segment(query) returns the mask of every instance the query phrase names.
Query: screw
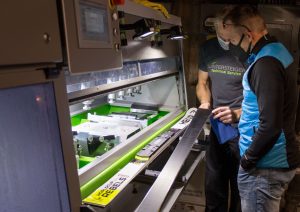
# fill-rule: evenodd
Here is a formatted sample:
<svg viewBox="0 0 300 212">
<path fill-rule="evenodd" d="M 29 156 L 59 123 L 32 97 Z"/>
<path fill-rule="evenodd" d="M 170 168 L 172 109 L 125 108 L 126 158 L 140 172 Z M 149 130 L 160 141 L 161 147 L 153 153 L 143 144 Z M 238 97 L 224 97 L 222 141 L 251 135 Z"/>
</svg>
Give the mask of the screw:
<svg viewBox="0 0 300 212">
<path fill-rule="evenodd" d="M 43 36 L 43 40 L 44 38 L 45 43 L 49 43 L 51 40 L 51 38 L 49 34 L 48 33 L 44 33 Z"/>
</svg>

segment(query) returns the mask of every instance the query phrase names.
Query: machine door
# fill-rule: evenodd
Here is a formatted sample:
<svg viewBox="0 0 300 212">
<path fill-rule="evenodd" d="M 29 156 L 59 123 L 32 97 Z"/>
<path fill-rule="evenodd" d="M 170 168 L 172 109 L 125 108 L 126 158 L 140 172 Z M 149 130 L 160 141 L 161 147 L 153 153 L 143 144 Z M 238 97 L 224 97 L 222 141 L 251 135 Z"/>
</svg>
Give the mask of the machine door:
<svg viewBox="0 0 300 212">
<path fill-rule="evenodd" d="M 66 92 L 64 88 L 64 78 L 62 74 L 58 75 L 55 79 L 46 79 L 41 66 L 31 67 L 23 67 L 16 69 L 5 69 L 0 67 L 0 96 L 1 100 L 0 109 L 0 165 L 1 169 L 0 176 L 0 211 L 25 212 L 68 212 L 70 211 L 75 212 L 79 211 L 81 201 L 80 196 L 79 184 L 73 145 L 72 140 L 71 128 L 69 119 Z"/>
<path fill-rule="evenodd" d="M 1 28 L 0 39 L 0 66 L 26 64 L 62 62 L 62 55 L 59 28 L 56 1 L 48 0 L 30 0 L 24 1 L 10 0 L 8 1 L 1 1 L 0 14 L 0 24 Z"/>
<path fill-rule="evenodd" d="M 109 7 L 109 1 L 105 0 L 63 0 L 64 25 L 65 29 L 67 53 L 69 70 L 73 73 L 77 73 L 92 72 L 102 70 L 114 69 L 122 67 L 122 55 L 120 49 L 120 45 L 119 24 L 117 10 Z"/>
<path fill-rule="evenodd" d="M 61 143 L 54 93 L 52 83 L 44 83 L 40 84 L 4 89 L 0 89 L 0 98 L 6 102 L 0 105 L 0 114 L 1 118 L 0 129 L 1 144 L 0 149 L 0 165 L 1 169 L 0 176 L 1 185 L 0 192 L 0 203 L 2 211 L 12 211 L 16 212 L 27 211 L 60 212 L 66 212 L 70 211 L 70 206 Z"/>
</svg>

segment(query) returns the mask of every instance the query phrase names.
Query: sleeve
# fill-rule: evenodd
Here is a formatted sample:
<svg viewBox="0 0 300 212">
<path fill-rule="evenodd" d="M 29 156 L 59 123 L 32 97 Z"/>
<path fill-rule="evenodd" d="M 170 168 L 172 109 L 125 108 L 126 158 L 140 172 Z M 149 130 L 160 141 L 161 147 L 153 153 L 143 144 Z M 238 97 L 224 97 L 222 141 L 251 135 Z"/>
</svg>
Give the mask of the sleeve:
<svg viewBox="0 0 300 212">
<path fill-rule="evenodd" d="M 199 70 L 206 72 L 208 72 L 206 59 L 205 54 L 205 49 L 203 45 L 202 44 L 199 48 L 199 56 L 198 58 Z"/>
<path fill-rule="evenodd" d="M 241 164 L 244 169 L 249 169 L 255 166 L 259 159 L 260 159 L 273 147 L 281 133 L 283 120 L 282 116 L 283 112 L 284 98 L 284 69 L 281 63 L 277 59 L 270 57 L 264 57 L 258 61 L 253 68 L 249 77 L 250 86 L 254 93 L 256 94 L 259 108 L 259 117 L 260 123 L 258 129 L 255 129 L 255 132 L 252 138 L 252 143 L 245 153 L 241 160 Z"/>
</svg>

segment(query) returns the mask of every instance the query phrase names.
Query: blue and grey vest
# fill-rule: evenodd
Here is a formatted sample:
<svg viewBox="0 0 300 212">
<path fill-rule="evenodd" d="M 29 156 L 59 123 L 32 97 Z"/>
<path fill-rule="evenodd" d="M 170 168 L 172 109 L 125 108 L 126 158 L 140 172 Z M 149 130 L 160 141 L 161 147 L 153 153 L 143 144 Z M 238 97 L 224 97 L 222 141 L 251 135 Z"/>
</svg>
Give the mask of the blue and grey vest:
<svg viewBox="0 0 300 212">
<path fill-rule="evenodd" d="M 259 110 L 258 105 L 257 98 L 255 94 L 251 89 L 249 84 L 248 77 L 249 72 L 252 68 L 256 61 L 265 56 L 270 56 L 275 58 L 280 61 L 285 69 L 293 62 L 293 58 L 285 47 L 280 43 L 270 43 L 265 46 L 259 51 L 257 55 L 252 56 L 253 62 L 248 68 L 243 77 L 243 93 L 244 99 L 242 103 L 242 113 L 239 124 L 240 140 L 240 153 L 242 156 L 252 143 L 252 137 L 259 126 Z M 263 168 L 288 168 L 289 166 L 287 161 L 286 146 L 286 139 L 283 130 L 280 135 L 272 149 L 259 160 L 256 167 Z"/>
</svg>

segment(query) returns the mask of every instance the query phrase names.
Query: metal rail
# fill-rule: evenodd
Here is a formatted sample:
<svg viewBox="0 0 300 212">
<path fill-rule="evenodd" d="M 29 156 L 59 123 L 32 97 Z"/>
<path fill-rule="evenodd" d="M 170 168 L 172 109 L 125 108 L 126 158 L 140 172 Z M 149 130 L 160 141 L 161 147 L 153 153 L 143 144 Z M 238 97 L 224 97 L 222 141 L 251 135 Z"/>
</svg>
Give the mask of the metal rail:
<svg viewBox="0 0 300 212">
<path fill-rule="evenodd" d="M 154 211 L 160 211 L 162 205 L 168 193 L 178 174 L 190 152 L 193 144 L 195 140 L 199 135 L 203 127 L 211 112 L 211 110 L 202 109 L 198 109 L 191 123 L 186 130 L 182 138 L 176 147 L 174 151 L 156 180 L 153 185 L 150 189 L 141 203 L 135 211 L 137 212 Z"/>
</svg>

